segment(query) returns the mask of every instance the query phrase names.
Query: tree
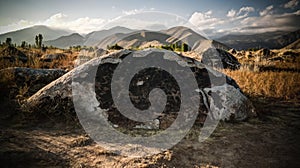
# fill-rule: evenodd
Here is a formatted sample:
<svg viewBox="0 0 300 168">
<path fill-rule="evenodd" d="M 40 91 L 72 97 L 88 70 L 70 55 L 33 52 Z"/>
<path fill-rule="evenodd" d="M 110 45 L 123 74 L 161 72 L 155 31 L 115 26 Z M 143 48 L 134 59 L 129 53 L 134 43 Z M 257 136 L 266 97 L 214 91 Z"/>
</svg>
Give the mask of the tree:
<svg viewBox="0 0 300 168">
<path fill-rule="evenodd" d="M 26 41 L 22 41 L 21 46 L 21 48 L 26 48 L 27 46 L 27 45 Z"/>
<path fill-rule="evenodd" d="M 37 34 L 35 37 L 35 44 L 38 48 L 39 40 Z"/>
<path fill-rule="evenodd" d="M 42 46 L 42 42 L 43 38 L 42 34 L 39 34 L 38 37 L 38 47 L 41 48 Z"/>
<path fill-rule="evenodd" d="M 42 42 L 43 38 L 42 34 L 39 34 L 35 36 L 35 43 L 37 47 L 37 48 L 41 48 L 42 46 Z"/>
<path fill-rule="evenodd" d="M 12 40 L 11 38 L 6 38 L 6 42 L 4 43 L 8 46 L 11 46 Z"/>
<path fill-rule="evenodd" d="M 183 52 L 184 52 L 188 51 L 188 47 L 189 47 L 186 43 L 182 43 L 181 50 Z"/>
<path fill-rule="evenodd" d="M 108 44 L 107 49 L 112 50 L 120 50 L 124 48 L 120 46 L 116 43 L 115 45 L 111 46 L 109 46 Z"/>
</svg>

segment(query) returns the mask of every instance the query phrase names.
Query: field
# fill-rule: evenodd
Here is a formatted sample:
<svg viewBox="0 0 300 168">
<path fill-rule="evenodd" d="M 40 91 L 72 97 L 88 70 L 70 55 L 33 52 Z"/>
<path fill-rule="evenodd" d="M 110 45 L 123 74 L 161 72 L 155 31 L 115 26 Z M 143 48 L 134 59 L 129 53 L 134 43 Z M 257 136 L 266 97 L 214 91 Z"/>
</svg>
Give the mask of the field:
<svg viewBox="0 0 300 168">
<path fill-rule="evenodd" d="M 257 112 L 257 116 L 242 122 L 234 123 L 221 122 L 210 138 L 202 143 L 198 143 L 198 137 L 201 127 L 196 125 L 192 128 L 187 136 L 179 143 L 172 148 L 162 153 L 152 156 L 141 158 L 133 158 L 120 156 L 106 150 L 91 140 L 78 123 L 73 120 L 66 120 L 58 116 L 40 115 L 25 113 L 20 110 L 20 102 L 28 97 L 26 88 L 17 88 L 19 97 L 15 98 L 1 97 L 2 114 L 0 120 L 0 162 L 5 167 L 21 167 L 25 165 L 29 167 L 64 167 L 68 166 L 75 167 L 213 167 L 299 167 L 300 145 L 300 137 L 299 133 L 300 125 L 300 56 L 294 60 L 276 61 L 262 61 L 256 62 L 247 58 L 241 58 L 242 67 L 238 70 L 220 70 L 235 80 L 243 91 L 253 103 Z M 74 66 L 74 61 L 78 55 L 78 51 L 54 49 L 48 50 L 46 54 L 64 53 L 67 57 L 50 62 L 42 62 L 40 58 L 45 54 L 39 50 L 21 50 L 27 54 L 32 53 L 28 63 L 16 62 L 0 62 L 1 68 L 19 66 L 34 68 L 61 68 L 70 71 Z"/>
</svg>

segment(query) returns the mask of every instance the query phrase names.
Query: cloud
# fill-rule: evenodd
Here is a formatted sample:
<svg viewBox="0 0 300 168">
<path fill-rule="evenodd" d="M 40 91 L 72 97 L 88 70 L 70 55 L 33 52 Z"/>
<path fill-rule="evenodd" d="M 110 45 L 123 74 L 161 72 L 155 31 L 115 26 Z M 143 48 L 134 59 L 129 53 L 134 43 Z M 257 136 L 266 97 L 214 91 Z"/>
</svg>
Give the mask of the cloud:
<svg viewBox="0 0 300 168">
<path fill-rule="evenodd" d="M 264 16 L 273 14 L 273 5 L 269 5 L 271 6 L 266 7 L 266 9 L 265 9 L 259 13 L 261 15 L 259 16 Z"/>
<path fill-rule="evenodd" d="M 181 26 L 185 24 L 187 20 L 176 15 L 168 13 L 163 12 L 151 11 L 144 11 L 146 12 L 141 12 L 137 14 L 133 14 L 121 16 L 115 18 L 108 21 L 104 28 L 107 29 L 117 26 L 121 26 L 133 29 L 138 29 L 155 30 L 159 30 L 168 28 L 176 26 Z"/>
<path fill-rule="evenodd" d="M 254 12 L 256 10 L 252 7 L 246 6 L 248 7 L 244 7 L 240 8 L 240 9 L 237 15 L 243 17 L 249 16 L 247 15 L 251 12 Z"/>
<path fill-rule="evenodd" d="M 298 5 L 299 1 L 297 0 L 292 0 L 290 1 L 285 4 L 284 3 L 284 8 L 289 8 L 293 9 L 294 8 Z"/>
<path fill-rule="evenodd" d="M 229 12 L 228 10 L 227 17 L 231 17 L 231 18 L 235 17 L 237 12 L 235 11 L 237 10 L 231 9 Z"/>
<path fill-rule="evenodd" d="M 101 29 L 105 20 L 101 18 L 93 18 L 85 17 L 79 18 L 75 20 L 69 20 L 68 16 L 62 13 L 57 13 L 45 21 L 37 24 L 40 24 L 52 27 L 54 28 L 67 29 L 80 33 L 89 33 L 89 32 Z"/>
<path fill-rule="evenodd" d="M 1 35 L 2 33 L 6 33 L 11 31 L 15 31 L 21 29 L 21 28 L 25 28 L 33 26 L 36 23 L 26 20 L 21 20 L 15 23 L 10 24 L 6 26 L 0 26 L 0 31 Z"/>
<path fill-rule="evenodd" d="M 131 15 L 143 12 L 145 10 L 143 9 L 135 9 L 131 10 L 123 10 L 122 13 L 126 15 Z"/>
<path fill-rule="evenodd" d="M 299 12 L 293 12 L 295 13 L 290 13 L 271 15 L 267 15 L 259 17 L 252 17 L 245 19 L 241 22 L 245 26 L 239 30 L 241 30 L 241 32 L 250 32 L 254 33 L 272 31 L 279 31 L 277 30 L 286 31 L 293 31 L 300 28 L 300 24 L 298 21 L 300 18 Z"/>
<path fill-rule="evenodd" d="M 244 18 L 248 16 L 250 12 L 254 12 L 256 10 L 252 7 L 246 6 L 247 7 L 242 7 L 238 10 L 240 11 L 237 11 L 233 9 L 232 8 L 229 12 L 228 10 L 227 17 L 234 19 L 240 19 Z"/>
<path fill-rule="evenodd" d="M 208 11 L 204 13 L 198 12 L 194 12 L 190 18 L 189 17 L 189 22 L 190 22 L 201 29 L 205 29 L 210 28 L 216 25 L 224 23 L 223 22 L 222 20 L 218 18 L 212 17 L 212 11 Z"/>
<path fill-rule="evenodd" d="M 47 19 L 44 21 L 40 21 L 34 22 L 25 20 L 21 20 L 15 23 L 5 26 L 0 26 L 0 33 L 4 33 L 21 29 L 29 27 L 36 25 L 45 25 L 54 28 L 69 30 L 80 33 L 83 33 L 81 34 L 92 32 L 90 31 L 100 30 L 107 21 L 101 18 L 94 18 L 84 17 L 73 20 L 69 20 L 71 19 L 66 15 L 62 13 L 58 13 L 51 16 Z"/>
</svg>

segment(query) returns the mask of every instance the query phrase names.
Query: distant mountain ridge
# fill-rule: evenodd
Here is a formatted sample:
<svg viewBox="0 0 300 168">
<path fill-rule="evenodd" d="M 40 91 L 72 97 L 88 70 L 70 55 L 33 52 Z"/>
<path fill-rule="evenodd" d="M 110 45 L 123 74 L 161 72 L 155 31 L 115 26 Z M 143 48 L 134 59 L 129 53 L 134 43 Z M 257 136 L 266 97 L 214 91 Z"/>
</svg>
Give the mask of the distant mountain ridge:
<svg viewBox="0 0 300 168">
<path fill-rule="evenodd" d="M 294 42 L 290 44 L 283 48 L 288 49 L 300 49 L 300 39 L 299 39 Z"/>
<path fill-rule="evenodd" d="M 52 46 L 62 48 L 67 48 L 71 46 L 72 46 L 82 45 L 84 43 L 85 39 L 84 37 L 77 33 L 74 33 L 66 36 L 62 36 L 54 40 L 45 41 L 44 44 L 48 46 Z"/>
<path fill-rule="evenodd" d="M 291 43 L 294 42 L 300 38 L 300 28 L 299 30 L 292 32 L 286 32 L 280 31 L 261 33 L 257 34 L 245 35 L 237 35 L 231 34 L 233 35 L 227 35 L 217 39 L 215 39 L 233 48 L 241 50 L 241 49 L 258 48 L 263 48 L 278 49 L 282 48 Z"/>
<path fill-rule="evenodd" d="M 134 31 L 134 30 L 119 26 L 106 30 L 94 31 L 90 33 L 85 36 L 85 40 L 84 45 L 89 46 L 95 45 L 97 43 L 101 40 L 110 35 L 118 33 L 129 33 Z"/>
<path fill-rule="evenodd" d="M 47 45 L 51 45 L 55 47 L 62 48 L 67 48 L 70 46 L 74 46 L 78 45 L 83 46 L 95 46 L 100 41 L 110 35 L 118 33 L 129 33 L 135 31 L 124 27 L 117 26 L 107 30 L 103 30 L 91 32 L 84 36 L 77 34 L 79 33 L 74 33 L 70 35 L 66 36 L 63 36 L 53 40 L 47 41 L 45 41 L 46 46 Z"/>
<path fill-rule="evenodd" d="M 105 49 L 109 45 L 117 44 L 125 48 L 134 47 L 138 47 L 157 46 L 169 44 L 174 44 L 176 43 L 181 44 L 183 43 L 188 44 L 191 50 L 197 51 L 202 51 L 207 48 L 212 47 L 212 46 L 224 49 L 230 49 L 227 46 L 219 42 L 213 40 L 209 40 L 199 34 L 188 28 L 183 26 L 174 27 L 166 30 L 157 31 L 153 31 L 141 30 L 125 34 L 124 33 L 114 34 L 105 38 L 98 43 L 96 47 Z"/>
<path fill-rule="evenodd" d="M 45 45 L 51 45 L 60 48 L 67 48 L 70 46 L 78 45 L 85 46 L 98 46 L 102 48 L 106 48 L 106 46 L 118 43 L 123 44 L 125 48 L 131 45 L 137 46 L 140 45 L 149 45 L 153 44 L 158 45 L 170 43 L 183 42 L 187 44 L 194 50 L 201 50 L 208 45 L 214 46 L 217 48 L 227 49 L 232 48 L 238 49 L 259 48 L 265 48 L 276 49 L 283 48 L 296 41 L 300 38 L 300 30 L 292 32 L 286 32 L 280 31 L 270 32 L 248 35 L 235 35 L 233 34 L 224 36 L 215 40 L 209 40 L 187 27 L 179 26 L 159 31 L 134 30 L 124 27 L 117 26 L 110 29 L 96 31 L 83 35 L 77 33 L 73 33 L 70 31 L 50 28 L 46 26 L 35 26 L 2 34 L 0 34 L 0 41 L 5 42 L 6 38 L 12 38 L 12 43 L 20 45 L 23 40 L 31 44 L 35 44 L 35 37 L 38 33 L 43 35 L 43 41 Z M 144 37 L 139 33 L 142 33 L 146 36 Z M 126 41 L 128 44 L 124 45 Z"/>
<path fill-rule="evenodd" d="M 38 25 L 40 26 L 35 26 L 19 30 L 6 33 L 2 34 L 0 34 L 0 41 L 4 42 L 6 39 L 7 38 L 12 38 L 12 43 L 16 43 L 18 45 L 22 43 L 22 41 L 25 41 L 30 44 L 34 44 L 35 42 L 35 36 L 38 34 L 42 34 L 43 36 L 43 41 L 52 40 L 69 34 L 72 32 L 60 29 L 55 29 L 47 27 L 48 26 Z"/>
</svg>

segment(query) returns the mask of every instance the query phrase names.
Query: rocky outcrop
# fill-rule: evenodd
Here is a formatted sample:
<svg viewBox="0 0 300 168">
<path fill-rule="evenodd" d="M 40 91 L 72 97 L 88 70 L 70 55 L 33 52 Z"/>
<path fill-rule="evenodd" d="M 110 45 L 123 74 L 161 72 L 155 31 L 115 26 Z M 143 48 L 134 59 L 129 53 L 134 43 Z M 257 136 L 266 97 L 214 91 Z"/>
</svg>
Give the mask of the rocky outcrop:
<svg viewBox="0 0 300 168">
<path fill-rule="evenodd" d="M 18 60 L 24 62 L 24 63 L 27 62 L 28 58 L 27 57 L 23 52 L 12 46 L 8 46 L 6 47 L 1 51 L 0 52 L 0 59 L 2 60 L 6 60 L 12 62 L 14 62 Z"/>
<path fill-rule="evenodd" d="M 264 48 L 259 50 L 256 52 L 256 55 L 259 57 L 265 58 L 269 58 L 272 57 L 273 53 L 270 49 Z"/>
<path fill-rule="evenodd" d="M 60 77 L 66 73 L 66 71 L 58 69 L 36 69 L 20 67 L 11 67 L 4 69 L 0 70 L 0 77 L 1 75 L 0 84 L 1 90 L 2 93 L 7 92 L 6 96 L 10 96 L 9 95 L 13 97 L 19 94 L 21 88 L 22 90 L 23 88 L 23 93 L 25 97 L 30 96 L 32 95 L 45 86 Z"/>
<path fill-rule="evenodd" d="M 152 114 L 148 116 L 147 110 L 151 109 L 155 105 L 159 106 L 154 109 L 156 117 L 161 128 L 169 126 L 176 118 L 177 112 L 184 109 L 187 116 L 191 115 L 188 109 L 193 108 L 198 106 L 197 110 L 198 114 L 197 121 L 203 123 L 209 112 L 214 119 L 229 120 L 243 120 L 255 113 L 252 104 L 243 94 L 234 80 L 223 74 L 193 59 L 182 56 L 170 51 L 155 49 L 147 49 L 139 51 L 134 51 L 124 50 L 101 57 L 95 58 L 77 67 L 63 76 L 47 85 L 32 96 L 23 104 L 23 108 L 33 112 L 63 114 L 64 116 L 75 115 L 75 111 L 74 107 L 85 112 L 89 115 L 104 115 L 109 121 L 115 125 L 129 127 L 140 127 L 144 122 L 129 120 L 133 116 L 125 117 L 122 111 L 130 110 L 144 110 L 143 116 L 152 118 Z M 138 69 L 148 65 L 157 64 L 164 64 L 168 67 L 176 66 L 171 76 L 169 71 L 151 66 L 144 69 Z M 192 71 L 192 75 L 181 75 L 183 72 L 182 68 L 187 68 Z M 195 80 L 196 88 L 189 88 L 190 79 Z M 129 59 L 129 68 L 120 70 Z M 185 102 L 196 103 L 188 107 L 181 104 Z M 125 109 L 118 109 L 119 104 L 126 103 Z M 131 80 L 127 78 L 130 74 L 133 69 L 136 74 L 132 76 Z M 126 96 L 130 96 L 127 102 L 118 102 L 114 100 L 122 101 Z M 152 93 L 157 88 L 164 92 Z M 129 80 L 128 88 L 124 88 L 126 84 L 125 80 Z M 166 96 L 153 97 L 153 95 L 162 94 Z M 183 96 L 188 92 L 193 96 Z M 162 108 L 158 105 L 166 103 Z M 199 102 L 195 101 L 199 96 Z M 121 89 L 116 91 L 113 89 Z"/>
<path fill-rule="evenodd" d="M 47 62 L 51 62 L 55 60 L 59 60 L 67 58 L 67 56 L 65 54 L 61 53 L 56 53 L 52 54 L 46 54 L 41 57 L 41 61 Z"/>
<path fill-rule="evenodd" d="M 210 48 L 203 52 L 202 56 L 202 60 L 201 62 L 212 67 L 220 69 L 231 69 L 236 70 L 234 69 L 239 69 L 241 65 L 238 61 L 233 55 L 226 51 L 221 49 Z"/>
</svg>

